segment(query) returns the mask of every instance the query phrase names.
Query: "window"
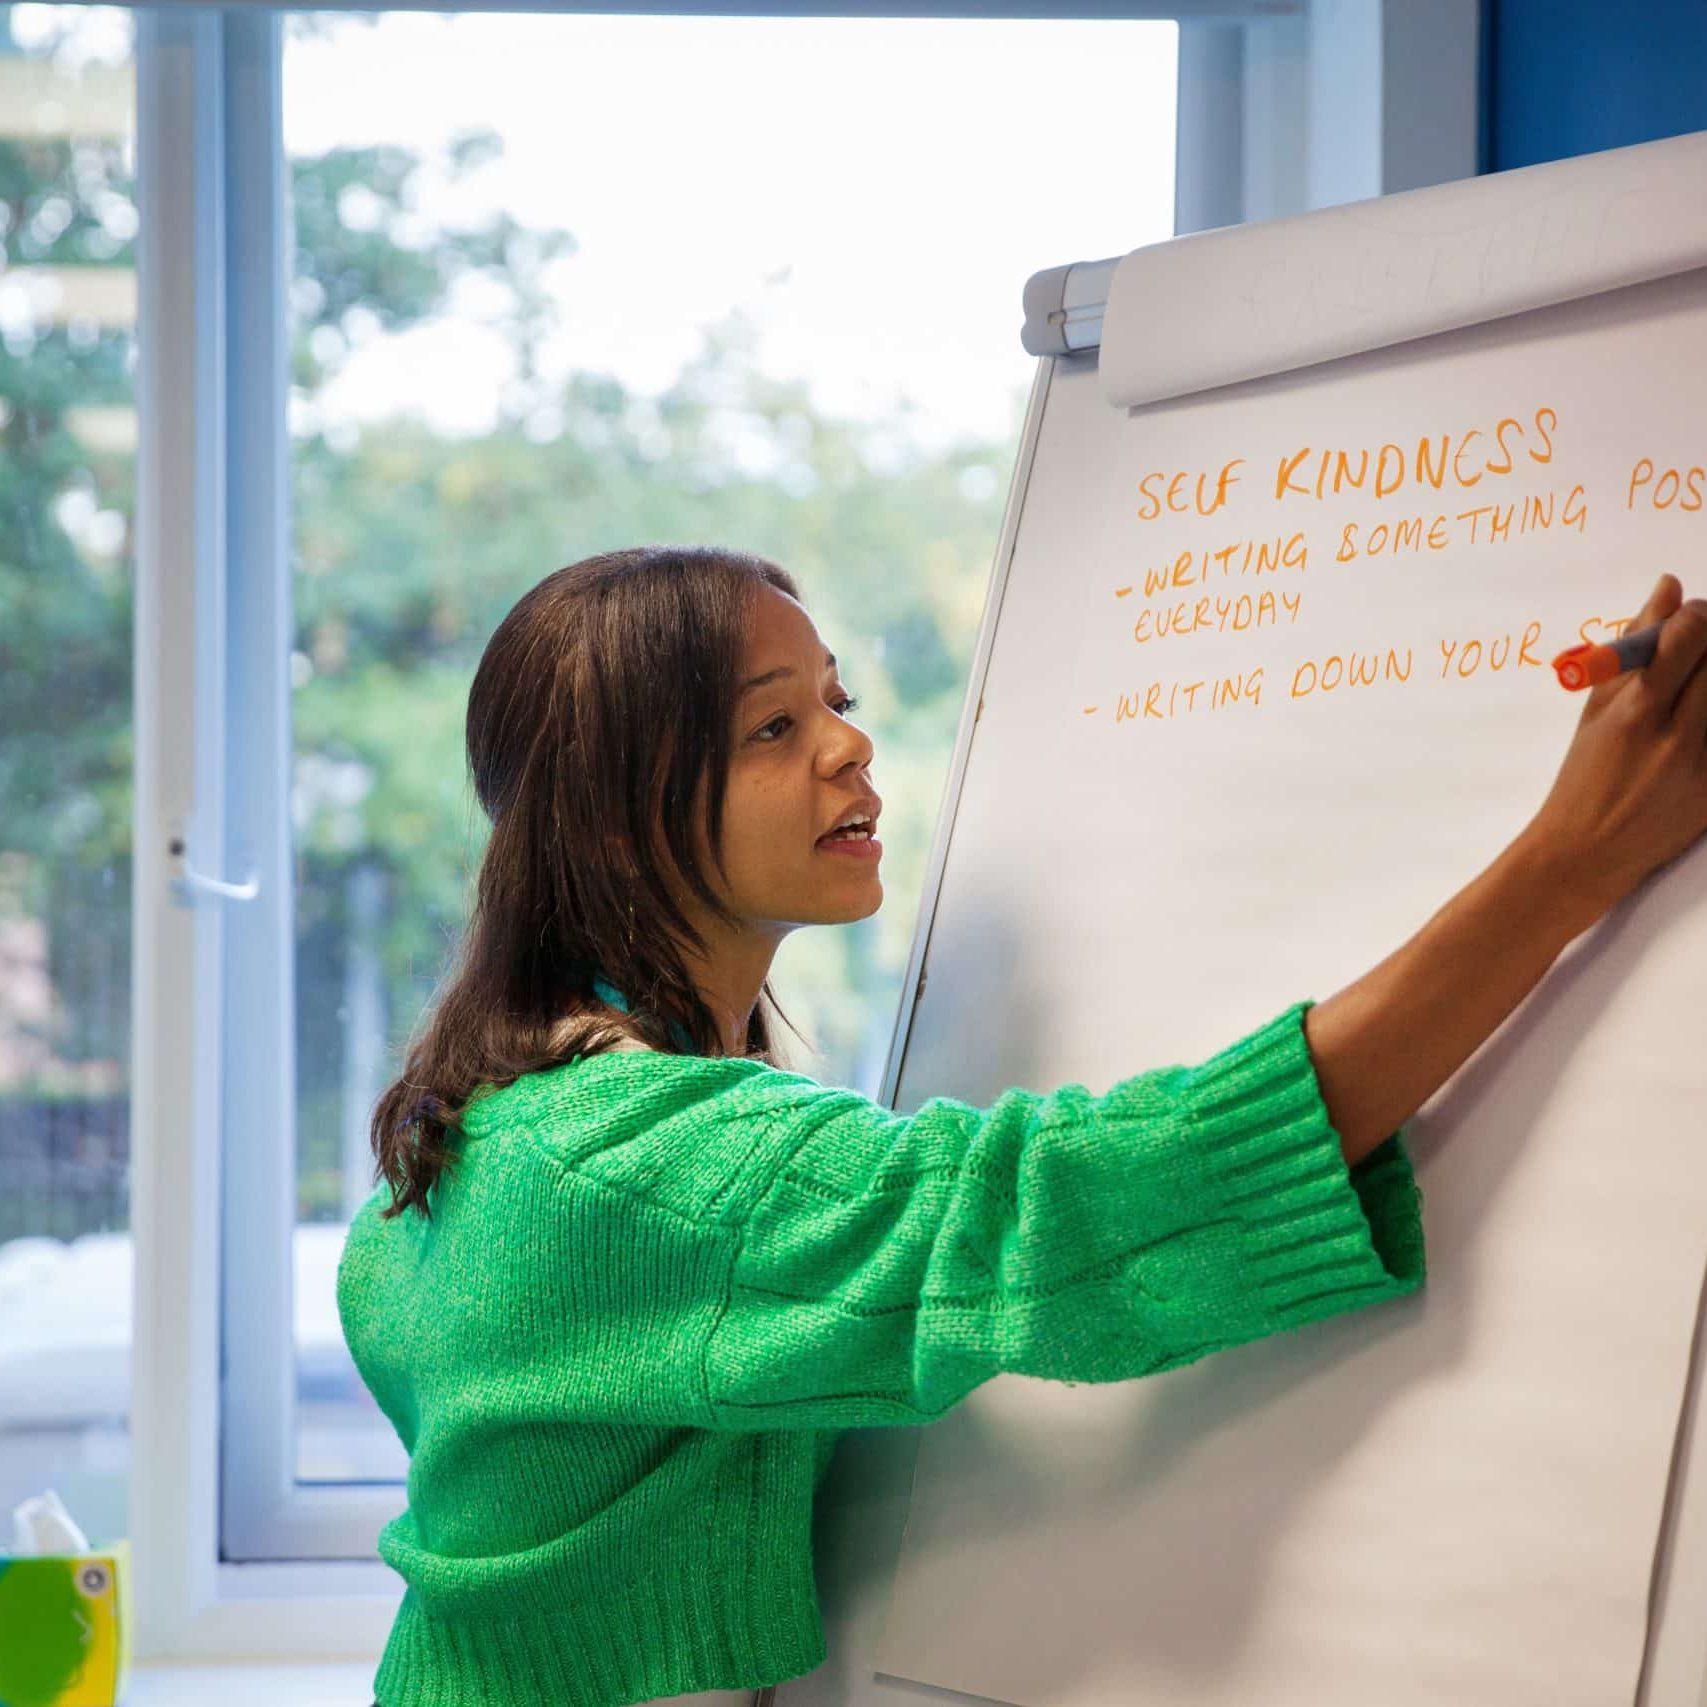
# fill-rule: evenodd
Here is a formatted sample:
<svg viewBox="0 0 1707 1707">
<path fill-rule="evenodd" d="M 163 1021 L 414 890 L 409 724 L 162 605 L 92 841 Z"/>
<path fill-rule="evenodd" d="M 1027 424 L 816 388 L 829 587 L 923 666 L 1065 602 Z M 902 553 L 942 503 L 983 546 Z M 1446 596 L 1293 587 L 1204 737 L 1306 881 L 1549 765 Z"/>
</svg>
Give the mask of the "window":
<svg viewBox="0 0 1707 1707">
<path fill-rule="evenodd" d="M 64 1217 L 35 1184 L 0 1201 L 0 1470 L 21 1497 L 48 1480 L 99 1537 L 130 1519 L 137 1571 L 138 1653 L 377 1652 L 400 1586 L 373 1556 L 377 1528 L 403 1507 L 402 1454 L 350 1367 L 336 1318 L 333 1277 L 349 1213 L 369 1192 L 368 1114 L 446 961 L 483 844 L 459 738 L 469 676 L 495 621 L 540 576 L 596 549 L 670 537 L 750 546 L 793 569 L 863 704 L 885 807 L 885 907 L 863 926 L 794 934 L 776 964 L 806 1070 L 871 1091 L 888 1048 L 1034 365 L 1020 350 L 1021 288 L 1037 269 L 1113 256 L 1172 231 L 1305 206 L 1324 162 L 1386 172 L 1377 102 L 1344 108 L 1344 74 L 1378 75 L 1380 34 L 1319 66 L 1301 0 L 1181 0 L 1174 21 L 275 11 L 262 6 L 0 7 L 0 417 L 1 779 L 11 811 L 0 835 L 0 972 L 0 1093 L 42 1095 L 75 1096 L 80 1165 L 101 1168 L 102 1098 L 128 1094 L 134 1247 L 63 1288 L 76 1231 L 123 1240 L 123 1198 Z M 147 1476 L 129 1476 L 123 1420 L 97 1381 L 65 1400 L 46 1446 L 12 1426 L 52 1322 L 58 1381 L 71 1369 L 66 1308 L 119 1371 L 133 1333 L 129 1429 Z M 60 326 L 29 281 L 75 258 L 83 281 L 137 279 Z M 52 94 L 20 145 L 16 78 L 52 79 Z M 17 198 L 59 205 L 24 249 Z M 134 729 L 123 586 L 134 556 Z M 0 1146 L 46 1122 L 0 1110 Z"/>
<path fill-rule="evenodd" d="M 1467 0 L 1420 24 L 1430 54 L 1371 29 L 1310 32 L 1303 0 L 1187 0 L 1150 20 L 311 11 L 225 6 L 0 5 L 0 1514 L 51 1485 L 97 1543 L 130 1531 L 139 1555 L 137 1653 L 377 1652 L 399 1585 L 372 1557 L 376 1529 L 402 1507 L 402 1454 L 350 1368 L 334 1309 L 333 1274 L 349 1213 L 369 1191 L 368 1113 L 445 962 L 483 844 L 459 741 L 468 677 L 494 622 L 542 574 L 593 551 L 651 539 L 715 540 L 761 550 L 797 573 L 876 743 L 886 842 L 884 909 L 857 927 L 795 933 L 776 962 L 797 1065 L 873 1092 L 888 1048 L 1034 364 L 1019 348 L 1022 285 L 1039 268 L 1115 256 L 1169 234 L 1470 172 L 1469 126 L 1407 124 L 1410 111 L 1470 110 L 1476 8 Z M 1457 165 L 1416 155 L 1445 135 Z"/>
<path fill-rule="evenodd" d="M 1028 274 L 1065 259 L 1110 255 L 1172 232 L 1175 28 L 1171 22 L 314 13 L 286 18 L 283 117 L 294 235 L 290 393 L 298 1163 L 296 1476 L 312 1483 L 404 1475 L 404 1453 L 349 1364 L 332 1307 L 332 1276 L 347 1219 L 372 1186 L 367 1119 L 445 962 L 484 839 L 461 748 L 466 689 L 486 638 L 516 597 L 549 571 L 594 551 L 657 540 L 725 542 L 769 555 L 794 572 L 877 747 L 871 774 L 884 798 L 884 908 L 856 926 L 795 932 L 775 963 L 782 1004 L 812 1047 L 782 1034 L 802 1070 L 875 1094 L 887 1051 L 1033 368 L 1017 339 Z M 1034 75 L 1045 56 L 1075 68 L 1053 88 Z"/>
<path fill-rule="evenodd" d="M 129 15 L 109 10 L 0 5 L 0 1513 L 51 1486 L 95 1544 L 126 1534 L 130 1338 L 129 1235 L 133 516 L 137 428 L 132 379 L 136 309 L 134 85 Z"/>
</svg>

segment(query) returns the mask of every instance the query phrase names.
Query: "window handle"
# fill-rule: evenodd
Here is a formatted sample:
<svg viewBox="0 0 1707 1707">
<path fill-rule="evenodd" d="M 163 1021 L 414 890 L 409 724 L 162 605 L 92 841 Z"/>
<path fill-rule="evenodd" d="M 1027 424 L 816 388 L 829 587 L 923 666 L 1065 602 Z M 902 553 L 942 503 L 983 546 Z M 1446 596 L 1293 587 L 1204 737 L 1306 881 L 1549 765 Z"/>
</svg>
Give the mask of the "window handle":
<svg viewBox="0 0 1707 1707">
<path fill-rule="evenodd" d="M 169 853 L 176 867 L 173 881 L 187 889 L 237 900 L 250 900 L 256 897 L 259 891 L 258 873 L 252 871 L 242 883 L 232 883 L 213 878 L 195 870 L 188 862 L 185 837 L 180 833 L 175 833 L 169 843 Z"/>
</svg>

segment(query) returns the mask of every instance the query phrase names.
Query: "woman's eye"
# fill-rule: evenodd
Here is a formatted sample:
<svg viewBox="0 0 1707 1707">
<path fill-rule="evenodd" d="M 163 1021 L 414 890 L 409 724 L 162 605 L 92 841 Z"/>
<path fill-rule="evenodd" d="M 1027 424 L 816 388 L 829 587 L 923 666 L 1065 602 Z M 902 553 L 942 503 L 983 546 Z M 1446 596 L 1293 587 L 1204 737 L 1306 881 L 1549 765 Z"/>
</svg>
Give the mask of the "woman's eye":
<svg viewBox="0 0 1707 1707">
<path fill-rule="evenodd" d="M 780 714 L 754 732 L 754 739 L 769 740 L 781 739 L 779 734 L 772 736 L 766 733 L 777 729 L 779 725 L 788 725 L 792 720 L 787 714 Z M 858 707 L 860 702 L 857 696 L 844 695 L 836 704 L 838 714 L 845 717 Z"/>
</svg>

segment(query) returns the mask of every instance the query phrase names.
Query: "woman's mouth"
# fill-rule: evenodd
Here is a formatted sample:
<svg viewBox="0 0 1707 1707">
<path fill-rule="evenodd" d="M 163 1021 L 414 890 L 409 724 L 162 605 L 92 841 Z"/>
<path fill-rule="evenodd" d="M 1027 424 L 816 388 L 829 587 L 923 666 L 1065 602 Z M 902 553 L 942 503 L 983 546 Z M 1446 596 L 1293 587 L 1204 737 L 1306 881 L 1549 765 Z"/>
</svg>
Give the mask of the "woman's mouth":
<svg viewBox="0 0 1707 1707">
<path fill-rule="evenodd" d="M 871 831 L 863 828 L 831 832 L 819 838 L 815 844 L 817 850 L 845 857 L 870 860 L 881 859 L 882 844 Z"/>
</svg>

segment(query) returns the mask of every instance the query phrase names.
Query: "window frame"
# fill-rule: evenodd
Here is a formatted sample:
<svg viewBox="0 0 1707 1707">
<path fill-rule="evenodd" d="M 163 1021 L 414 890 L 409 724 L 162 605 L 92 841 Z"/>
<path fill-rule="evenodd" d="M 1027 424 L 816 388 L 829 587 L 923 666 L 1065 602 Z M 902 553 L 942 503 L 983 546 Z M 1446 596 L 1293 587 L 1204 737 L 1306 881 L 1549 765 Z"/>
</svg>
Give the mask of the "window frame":
<svg viewBox="0 0 1707 1707">
<path fill-rule="evenodd" d="M 131 1454 L 130 1532 L 136 1563 L 137 1658 L 371 1657 L 384 1645 L 402 1589 L 372 1552 L 372 1535 L 404 1506 L 402 1482 L 296 1483 L 292 1245 L 296 1164 L 291 781 L 287 179 L 282 130 L 283 9 L 247 1 L 222 7 L 175 2 L 137 9 L 138 394 L 133 1011 L 132 1061 L 134 1311 Z M 1374 161 L 1373 195 L 1418 166 L 1382 137 L 1383 99 L 1352 106 L 1326 98 L 1325 55 L 1383 83 L 1382 31 L 1343 40 L 1322 21 L 1354 0 L 1175 0 L 1174 5 L 832 6 L 828 15 L 1170 18 L 1181 21 L 1177 231 L 1296 211 L 1333 186 L 1312 161 Z M 891 1102 L 960 779 L 958 761 L 945 789 L 880 1099 Z M 454 10 L 790 13 L 783 4 L 732 7 L 682 0 L 583 8 L 477 0 Z M 962 754 L 1001 595 L 998 575 L 990 587 L 956 742 Z M 1444 80 L 1460 76 L 1462 30 L 1438 31 L 1450 42 L 1431 62 Z M 1436 7 L 1434 0 L 1368 0 L 1398 17 Z M 1474 89 L 1452 93 L 1472 114 L 1465 176 L 1474 171 Z M 1010 494 L 998 564 L 1017 519 Z M 1468 17 L 1475 37 L 1476 0 L 1447 0 Z"/>
<path fill-rule="evenodd" d="M 395 1576 L 372 1555 L 371 1536 L 400 1503 L 395 1485 L 295 1486 L 292 1246 L 296 1159 L 290 822 L 287 267 L 281 105 L 282 13 L 266 7 L 139 9 L 136 23 L 138 230 L 137 525 L 132 1093 L 134 1289 L 130 1525 L 135 1571 L 137 1659 L 368 1656 L 382 1648 L 402 1592 Z"/>
</svg>

